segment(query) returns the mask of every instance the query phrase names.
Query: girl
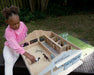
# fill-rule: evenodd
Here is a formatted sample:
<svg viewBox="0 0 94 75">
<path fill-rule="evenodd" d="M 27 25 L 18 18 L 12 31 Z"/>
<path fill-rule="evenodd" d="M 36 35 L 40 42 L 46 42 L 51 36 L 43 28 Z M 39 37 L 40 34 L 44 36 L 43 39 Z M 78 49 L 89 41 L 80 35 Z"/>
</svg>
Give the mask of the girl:
<svg viewBox="0 0 94 75">
<path fill-rule="evenodd" d="M 20 42 L 24 40 L 27 34 L 28 29 L 27 28 L 24 23 L 19 20 L 18 12 L 19 12 L 18 8 L 14 6 L 9 7 L 11 8 L 4 8 L 2 11 L 3 16 L 5 17 L 5 21 L 8 25 L 5 31 L 5 36 L 6 40 L 5 45 L 3 51 L 3 55 L 5 63 L 5 75 L 13 75 L 13 67 L 19 56 L 19 54 L 23 55 L 27 57 L 29 59 L 34 63 L 35 61 L 35 57 L 32 55 L 31 55 L 24 50 L 24 48 L 19 45 Z"/>
</svg>

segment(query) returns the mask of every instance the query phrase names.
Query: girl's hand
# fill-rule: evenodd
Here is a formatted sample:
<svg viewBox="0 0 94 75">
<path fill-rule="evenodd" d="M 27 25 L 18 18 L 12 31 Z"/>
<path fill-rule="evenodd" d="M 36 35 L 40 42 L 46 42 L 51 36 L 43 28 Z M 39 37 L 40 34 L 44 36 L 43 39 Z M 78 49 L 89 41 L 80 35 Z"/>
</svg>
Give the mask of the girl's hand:
<svg viewBox="0 0 94 75">
<path fill-rule="evenodd" d="M 35 57 L 32 55 L 31 54 L 28 58 L 32 61 L 33 64 L 35 61 Z"/>
<path fill-rule="evenodd" d="M 35 57 L 32 55 L 26 52 L 22 55 L 26 56 L 33 64 L 35 61 Z"/>
</svg>

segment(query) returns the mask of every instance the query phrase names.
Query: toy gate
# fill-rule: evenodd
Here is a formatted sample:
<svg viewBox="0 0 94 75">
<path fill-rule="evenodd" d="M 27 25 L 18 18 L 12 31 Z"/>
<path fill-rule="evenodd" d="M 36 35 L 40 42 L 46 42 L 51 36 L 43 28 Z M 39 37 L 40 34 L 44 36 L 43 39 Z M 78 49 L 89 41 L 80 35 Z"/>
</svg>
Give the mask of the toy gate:
<svg viewBox="0 0 94 75">
<path fill-rule="evenodd" d="M 22 57 L 30 73 L 30 74 L 35 75 L 57 75 L 61 73 L 66 74 L 68 74 L 69 73 L 83 63 L 80 60 L 82 51 L 81 50 L 81 49 L 71 43 L 59 36 L 55 33 L 51 31 L 36 30 L 31 33 L 29 34 L 28 35 L 23 42 L 19 43 L 22 44 L 24 44 L 24 49 L 31 54 L 35 56 L 35 58 L 40 58 L 39 61 L 36 62 L 32 64 L 26 57 L 22 55 Z M 26 44 L 27 43 L 29 44 Z"/>
</svg>

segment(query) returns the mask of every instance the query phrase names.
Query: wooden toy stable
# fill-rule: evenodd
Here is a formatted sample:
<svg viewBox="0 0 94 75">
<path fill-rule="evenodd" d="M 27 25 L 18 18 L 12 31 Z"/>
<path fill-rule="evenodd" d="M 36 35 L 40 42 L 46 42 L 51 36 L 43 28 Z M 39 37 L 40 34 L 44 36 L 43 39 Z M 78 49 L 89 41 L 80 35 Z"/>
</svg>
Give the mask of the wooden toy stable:
<svg viewBox="0 0 94 75">
<path fill-rule="evenodd" d="M 28 42 L 29 45 L 25 46 L 24 49 L 31 54 L 35 56 L 35 58 L 41 57 L 40 58 L 40 60 L 39 61 L 32 64 L 26 57 L 22 55 L 22 57 L 30 73 L 30 74 L 35 75 L 56 75 L 60 74 L 60 72 L 64 74 L 67 74 L 76 68 L 80 65 L 83 63 L 80 61 L 81 53 L 81 49 L 71 43 L 59 36 L 55 33 L 51 31 L 36 30 L 31 33 L 29 34 L 28 35 L 24 41 L 19 44 L 23 44 L 27 42 Z M 63 60 L 62 56 L 63 57 L 65 52 L 72 50 L 72 49 L 79 50 L 79 52 L 78 53 L 73 55 L 74 56 L 70 56 L 68 59 L 66 56 L 66 60 L 65 60 L 61 62 L 62 58 Z M 71 63 L 73 64 L 72 65 L 65 69 L 66 66 L 64 65 L 67 63 Z M 74 59 L 78 58 L 80 59 L 77 59 L 77 62 L 79 63 L 74 63 L 74 64 L 72 63 L 74 60 L 72 59 L 76 58 Z M 48 60 L 44 58 L 43 54 L 44 54 L 50 59 Z M 74 67 L 71 71 L 70 67 L 71 69 L 74 65 L 77 67 Z M 58 61 L 59 63 L 59 64 L 57 63 Z M 68 70 L 69 68 L 69 72 Z"/>
</svg>

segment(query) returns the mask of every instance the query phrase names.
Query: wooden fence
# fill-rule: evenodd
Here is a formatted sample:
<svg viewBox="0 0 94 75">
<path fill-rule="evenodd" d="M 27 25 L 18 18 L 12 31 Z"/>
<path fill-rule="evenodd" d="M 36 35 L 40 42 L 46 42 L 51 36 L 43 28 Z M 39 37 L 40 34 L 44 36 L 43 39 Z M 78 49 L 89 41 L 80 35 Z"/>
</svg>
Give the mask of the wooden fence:
<svg viewBox="0 0 94 75">
<path fill-rule="evenodd" d="M 49 0 L 0 0 L 0 12 L 3 8 L 7 7 L 11 7 L 9 6 L 14 5 L 20 8 L 30 8 L 32 12 L 36 10 L 36 9 L 39 10 L 43 11 L 47 9 L 47 7 Z"/>
<path fill-rule="evenodd" d="M 3 8 L 7 7 L 11 7 L 9 6 L 14 5 L 21 8 L 29 8 L 29 0 L 0 0 L 0 12 Z"/>
</svg>

